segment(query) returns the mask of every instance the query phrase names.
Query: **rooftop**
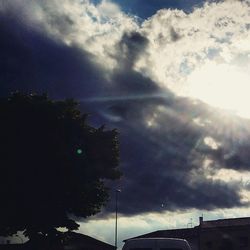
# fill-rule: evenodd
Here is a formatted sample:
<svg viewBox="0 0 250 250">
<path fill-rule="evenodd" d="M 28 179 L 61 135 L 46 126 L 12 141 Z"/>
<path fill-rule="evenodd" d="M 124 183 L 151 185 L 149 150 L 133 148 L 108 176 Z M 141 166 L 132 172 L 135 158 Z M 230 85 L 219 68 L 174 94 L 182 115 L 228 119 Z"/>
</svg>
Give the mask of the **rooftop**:
<svg viewBox="0 0 250 250">
<path fill-rule="evenodd" d="M 172 229 L 160 230 L 145 234 L 137 236 L 138 237 L 129 238 L 131 239 L 142 238 L 179 238 L 190 239 L 195 238 L 198 236 L 199 230 L 200 228 L 204 229 L 215 228 L 227 227 L 246 226 L 250 226 L 250 217 L 234 218 L 205 221 L 204 222 L 202 217 L 200 217 L 200 225 L 192 228 Z M 124 241 L 129 240 L 130 239 L 127 239 L 125 240 Z"/>
<path fill-rule="evenodd" d="M 204 221 L 201 223 L 201 227 L 204 228 L 224 227 L 233 226 L 241 226 L 250 225 L 250 217 L 241 217 L 243 218 L 239 218 L 221 219 L 208 221 Z"/>
</svg>

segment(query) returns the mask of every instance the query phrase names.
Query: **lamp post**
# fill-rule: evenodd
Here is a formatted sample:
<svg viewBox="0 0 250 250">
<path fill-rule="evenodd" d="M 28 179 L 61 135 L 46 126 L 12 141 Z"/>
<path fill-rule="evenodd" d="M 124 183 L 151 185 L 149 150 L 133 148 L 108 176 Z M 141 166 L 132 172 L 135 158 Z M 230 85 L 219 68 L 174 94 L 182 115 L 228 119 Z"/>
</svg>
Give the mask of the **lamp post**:
<svg viewBox="0 0 250 250">
<path fill-rule="evenodd" d="M 116 189 L 115 192 L 115 246 L 117 250 L 117 227 L 118 215 L 117 217 L 118 211 L 118 193 L 122 192 L 121 191 L 120 189 Z"/>
</svg>

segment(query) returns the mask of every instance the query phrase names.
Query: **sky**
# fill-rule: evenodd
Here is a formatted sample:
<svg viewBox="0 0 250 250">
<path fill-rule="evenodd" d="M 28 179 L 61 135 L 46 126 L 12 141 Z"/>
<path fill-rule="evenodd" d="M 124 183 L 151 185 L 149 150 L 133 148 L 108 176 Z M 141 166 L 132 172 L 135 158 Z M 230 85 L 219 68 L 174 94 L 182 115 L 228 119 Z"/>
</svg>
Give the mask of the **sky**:
<svg viewBox="0 0 250 250">
<path fill-rule="evenodd" d="M 123 173 L 122 179 L 112 184 L 110 204 L 100 214 L 85 221 L 80 221 L 81 225 L 80 231 L 114 245 L 114 196 L 116 188 L 122 189 L 118 199 L 119 218 L 118 222 L 119 246 L 124 239 L 156 230 L 186 227 L 192 218 L 193 226 L 197 225 L 199 216 L 204 215 L 204 220 L 222 218 L 249 216 L 250 192 L 250 107 L 250 0 L 205 1 L 191 0 L 132 0 L 116 1 L 102 0 L 98 1 L 84 0 L 25 0 L 0 0 L 0 6 L 0 96 L 6 96 L 12 91 L 19 90 L 29 92 L 47 92 L 51 98 L 60 99 L 73 97 L 78 100 L 82 111 L 91 113 L 90 122 L 94 125 L 106 124 L 108 128 L 117 128 L 120 134 L 120 143 L 121 155 L 120 167 Z"/>
</svg>

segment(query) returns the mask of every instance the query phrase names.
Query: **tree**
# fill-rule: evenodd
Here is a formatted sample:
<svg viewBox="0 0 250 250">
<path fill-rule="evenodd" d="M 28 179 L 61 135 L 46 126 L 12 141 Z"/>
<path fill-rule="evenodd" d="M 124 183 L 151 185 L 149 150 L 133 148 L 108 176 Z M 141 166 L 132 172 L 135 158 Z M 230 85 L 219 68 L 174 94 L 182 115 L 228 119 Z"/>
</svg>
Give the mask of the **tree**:
<svg viewBox="0 0 250 250">
<path fill-rule="evenodd" d="M 0 235 L 10 235 L 15 233 L 19 230 L 23 231 L 30 239 L 38 235 L 49 236 L 54 236 L 59 234 L 57 227 L 65 227 L 69 230 L 77 229 L 79 225 L 73 220 L 71 215 L 84 218 L 98 213 L 108 200 L 108 189 L 105 184 L 105 179 L 115 180 L 121 176 L 118 167 L 118 142 L 116 130 L 104 130 L 104 127 L 94 128 L 86 123 L 87 115 L 82 115 L 78 109 L 75 100 L 55 101 L 51 100 L 45 95 L 28 95 L 16 93 L 7 98 L 0 99 L 0 167 L 1 171 L 0 180 L 0 195 L 1 199 L 0 212 Z"/>
</svg>

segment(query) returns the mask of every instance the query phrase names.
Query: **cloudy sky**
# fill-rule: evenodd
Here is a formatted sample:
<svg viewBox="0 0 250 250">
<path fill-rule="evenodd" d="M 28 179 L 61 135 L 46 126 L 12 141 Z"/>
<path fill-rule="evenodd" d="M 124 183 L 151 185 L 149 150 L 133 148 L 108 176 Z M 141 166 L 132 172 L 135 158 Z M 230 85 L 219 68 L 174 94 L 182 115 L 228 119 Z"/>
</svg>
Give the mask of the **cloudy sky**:
<svg viewBox="0 0 250 250">
<path fill-rule="evenodd" d="M 82 111 L 92 113 L 90 120 L 93 125 L 107 124 L 107 128 L 118 128 L 120 135 L 122 179 L 113 184 L 112 198 L 110 203 L 101 215 L 81 223 L 81 232 L 88 234 L 114 244 L 114 188 L 123 190 L 119 195 L 119 242 L 129 237 L 156 230 L 185 227 L 193 217 L 193 225 L 197 225 L 199 216 L 203 214 L 205 219 L 249 216 L 250 194 L 250 46 L 250 0 L 228 0 L 222 1 L 177 0 L 34 0 L 0 0 L 0 95 L 4 96 L 15 90 L 43 92 L 47 92 L 51 98 L 59 99 L 73 97 L 80 102 Z"/>
</svg>

